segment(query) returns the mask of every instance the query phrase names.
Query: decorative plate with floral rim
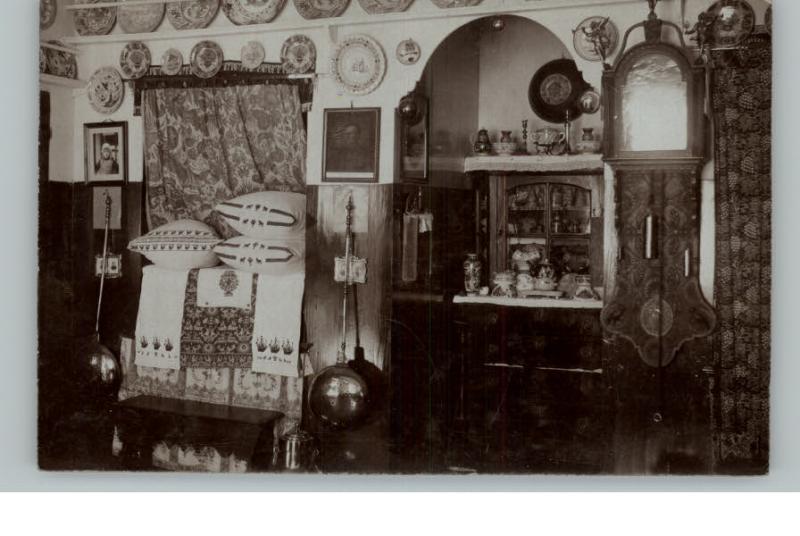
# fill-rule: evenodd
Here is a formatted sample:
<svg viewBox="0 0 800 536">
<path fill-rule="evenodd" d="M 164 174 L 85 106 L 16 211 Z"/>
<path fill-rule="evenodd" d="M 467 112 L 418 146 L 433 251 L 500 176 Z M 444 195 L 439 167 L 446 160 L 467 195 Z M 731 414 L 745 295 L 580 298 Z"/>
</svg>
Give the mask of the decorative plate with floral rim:
<svg viewBox="0 0 800 536">
<path fill-rule="evenodd" d="M 281 60 L 285 72 L 291 74 L 303 74 L 314 70 L 316 61 L 316 50 L 313 41 L 305 35 L 298 34 L 290 37 L 283 43 L 281 54 Z"/>
<path fill-rule="evenodd" d="M 55 21 L 57 10 L 57 5 L 56 0 L 40 0 L 40 30 L 44 30 L 50 27 Z"/>
<path fill-rule="evenodd" d="M 483 0 L 431 0 L 435 5 L 440 8 L 451 8 L 468 7 L 475 6 L 481 3 Z"/>
<path fill-rule="evenodd" d="M 120 66 L 124 76 L 131 79 L 138 79 L 146 74 L 151 64 L 151 55 L 147 46 L 142 41 L 133 41 L 126 44 L 120 55 Z"/>
<path fill-rule="evenodd" d="M 77 62 L 75 54 L 66 51 L 50 48 L 46 50 L 47 73 L 66 78 L 77 79 Z M 64 44 L 58 41 L 48 41 L 52 44 L 63 48 Z"/>
<path fill-rule="evenodd" d="M 341 15 L 347 8 L 350 0 L 293 0 L 297 10 L 303 18 L 311 20 L 315 19 L 337 17 Z"/>
<path fill-rule="evenodd" d="M 243 46 L 241 50 L 241 63 L 243 68 L 251 70 L 258 68 L 265 59 L 265 51 L 263 46 L 260 42 L 254 41 L 250 41 Z"/>
<path fill-rule="evenodd" d="M 116 21 L 117 7 L 107 7 L 105 8 L 81 9 L 73 11 L 73 20 L 76 29 L 80 36 L 103 35 L 108 34 L 112 29 Z M 104 0 L 76 0 L 72 3 L 79 3 L 83 4 L 90 3 L 97 3 Z"/>
<path fill-rule="evenodd" d="M 121 4 L 118 10 L 118 23 L 125 33 L 148 33 L 156 30 L 164 18 L 165 8 L 164 4 L 130 5 L 124 5 L 125 2 L 131 0 L 117 0 Z"/>
<path fill-rule="evenodd" d="M 181 52 L 175 48 L 170 48 L 162 54 L 161 72 L 169 76 L 179 74 L 183 66 L 183 57 Z"/>
<path fill-rule="evenodd" d="M 362 8 L 369 14 L 379 14 L 406 11 L 414 0 L 358 0 Z"/>
<path fill-rule="evenodd" d="M 168 2 L 166 9 L 167 17 L 172 25 L 176 30 L 197 29 L 205 28 L 210 24 L 217 14 L 219 7 L 219 0 L 185 0 L 177 2 Z"/>
<path fill-rule="evenodd" d="M 222 10 L 230 21 L 237 25 L 261 24 L 270 22 L 278 16 L 284 7 L 286 0 L 222 0 Z"/>
<path fill-rule="evenodd" d="M 222 50 L 218 44 L 212 41 L 205 40 L 196 44 L 191 51 L 190 60 L 191 71 L 196 76 L 200 78 L 210 78 L 217 74 L 222 67 L 224 59 Z"/>
<path fill-rule="evenodd" d="M 385 74 L 386 68 L 386 59 L 380 44 L 370 37 L 362 34 L 357 34 L 345 37 L 335 50 L 331 60 L 331 72 L 338 83 L 351 95 L 364 95 L 372 92 L 379 86 Z"/>
<path fill-rule="evenodd" d="M 715 46 L 735 46 L 752 33 L 755 27 L 755 14 L 749 3 L 744 0 L 717 0 L 707 11 L 713 18 L 714 22 L 711 29 Z"/>
<path fill-rule="evenodd" d="M 619 34 L 617 29 L 613 22 L 607 17 L 599 16 L 592 16 L 581 21 L 573 32 L 573 46 L 580 57 L 588 61 L 602 61 L 603 57 L 607 58 L 612 54 L 617 45 L 619 38 Z M 601 57 L 600 50 L 602 46 L 603 54 Z"/>
<path fill-rule="evenodd" d="M 122 78 L 119 72 L 113 67 L 108 66 L 100 68 L 93 73 L 89 80 L 87 90 L 89 102 L 93 109 L 100 113 L 106 114 L 110 114 L 116 111 L 120 106 L 124 97 L 124 86 Z"/>
</svg>

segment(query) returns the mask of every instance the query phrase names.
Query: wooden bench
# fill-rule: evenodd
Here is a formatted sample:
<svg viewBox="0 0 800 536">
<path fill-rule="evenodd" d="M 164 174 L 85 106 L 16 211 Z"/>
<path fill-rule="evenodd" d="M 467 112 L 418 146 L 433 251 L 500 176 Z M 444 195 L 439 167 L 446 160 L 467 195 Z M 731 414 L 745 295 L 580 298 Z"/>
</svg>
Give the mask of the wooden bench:
<svg viewBox="0 0 800 536">
<path fill-rule="evenodd" d="M 270 469 L 274 442 L 274 425 L 284 414 L 280 412 L 152 396 L 141 395 L 116 403 L 113 410 L 114 422 L 117 429 L 117 437 L 122 445 L 119 455 L 123 468 L 133 470 L 153 470 L 153 447 L 160 442 L 185 448 L 192 447 L 196 453 L 208 447 L 215 448 L 223 458 L 233 455 L 240 460 L 246 460 L 249 471 L 265 471 Z"/>
</svg>

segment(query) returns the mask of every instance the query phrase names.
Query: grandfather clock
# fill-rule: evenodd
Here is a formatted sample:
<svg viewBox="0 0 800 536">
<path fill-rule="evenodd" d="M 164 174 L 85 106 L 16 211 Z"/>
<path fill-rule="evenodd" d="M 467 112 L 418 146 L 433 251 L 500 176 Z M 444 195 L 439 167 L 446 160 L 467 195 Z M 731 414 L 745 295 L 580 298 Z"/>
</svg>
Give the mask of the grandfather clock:
<svg viewBox="0 0 800 536">
<path fill-rule="evenodd" d="M 613 171 L 619 248 L 613 285 L 600 319 L 606 331 L 617 336 L 609 357 L 612 381 L 618 406 L 616 432 L 617 470 L 623 472 L 669 471 L 669 459 L 679 451 L 698 451 L 697 443 L 688 447 L 676 438 L 697 415 L 695 398 L 704 398 L 702 378 L 693 388 L 687 378 L 694 377 L 697 359 L 690 364 L 675 362 L 677 353 L 688 340 L 709 335 L 715 326 L 715 314 L 701 293 L 698 278 L 700 172 L 704 158 L 704 66 L 693 64 L 683 49 L 661 40 L 663 32 L 674 28 L 683 43 L 679 27 L 655 17 L 655 1 L 651 1 L 649 18 L 627 30 L 620 53 L 613 65 L 607 65 L 603 75 L 605 145 L 603 158 Z M 645 41 L 627 49 L 628 36 L 637 28 L 644 29 Z"/>
</svg>

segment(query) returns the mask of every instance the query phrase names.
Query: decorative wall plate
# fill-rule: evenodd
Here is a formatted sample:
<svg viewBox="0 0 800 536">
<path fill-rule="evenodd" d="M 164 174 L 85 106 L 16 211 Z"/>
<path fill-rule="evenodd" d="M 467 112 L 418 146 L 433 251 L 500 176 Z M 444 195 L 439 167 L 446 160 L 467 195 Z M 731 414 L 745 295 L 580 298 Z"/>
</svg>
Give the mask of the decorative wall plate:
<svg viewBox="0 0 800 536">
<path fill-rule="evenodd" d="M 161 70 L 163 74 L 170 75 L 175 75 L 179 73 L 183 65 L 183 57 L 181 52 L 175 48 L 169 48 L 162 56 Z"/>
<path fill-rule="evenodd" d="M 411 65 L 417 63 L 421 55 L 421 49 L 418 43 L 412 39 L 406 39 L 398 44 L 396 51 L 396 56 L 399 62 L 405 65 Z"/>
<path fill-rule="evenodd" d="M 475 6 L 481 3 L 483 0 L 431 0 L 435 5 L 440 8 L 454 8 Z"/>
<path fill-rule="evenodd" d="M 345 11 L 349 4 L 349 0 L 293 0 L 297 10 L 303 18 L 310 20 L 324 18 L 338 17 Z"/>
<path fill-rule="evenodd" d="M 95 111 L 105 114 L 110 114 L 116 111 L 120 106 L 123 100 L 124 94 L 124 86 L 122 78 L 119 72 L 113 67 L 108 66 L 100 68 L 93 73 L 89 80 L 87 91 L 90 104 Z"/>
<path fill-rule="evenodd" d="M 749 3 L 744 0 L 718 0 L 706 12 L 715 18 L 711 31 L 713 36 L 714 44 L 718 46 L 732 46 L 736 45 L 751 34 L 755 27 L 755 14 Z"/>
<path fill-rule="evenodd" d="M 222 10 L 231 22 L 237 25 L 262 24 L 270 22 L 275 19 L 282 10 L 285 4 L 286 0 L 222 0 Z"/>
<path fill-rule="evenodd" d="M 242 67 L 249 69 L 255 69 L 261 65 L 265 58 L 265 51 L 263 45 L 256 41 L 250 41 L 243 46 L 241 50 L 241 59 Z"/>
<path fill-rule="evenodd" d="M 369 14 L 379 14 L 406 11 L 414 0 L 358 0 L 362 8 Z"/>
<path fill-rule="evenodd" d="M 77 61 L 75 55 L 69 52 L 49 48 L 45 50 L 46 58 L 46 72 L 57 76 L 75 79 L 77 79 Z M 64 46 L 62 42 L 52 41 L 49 43 L 59 46 Z"/>
<path fill-rule="evenodd" d="M 165 8 L 164 4 L 134 5 L 124 5 L 127 0 L 117 0 L 122 4 L 118 9 L 118 23 L 125 33 L 148 33 L 156 30 L 164 18 Z"/>
<path fill-rule="evenodd" d="M 191 51 L 190 60 L 191 71 L 196 76 L 200 78 L 210 78 L 217 74 L 222 66 L 224 58 L 222 50 L 218 44 L 212 41 L 205 40 L 196 44 Z"/>
<path fill-rule="evenodd" d="M 573 60 L 559 59 L 550 62 L 541 67 L 535 74 L 529 86 L 529 101 L 533 110 L 538 116 L 547 121 L 557 123 L 565 121 L 568 112 L 571 120 L 578 117 L 583 113 L 578 99 L 588 88 L 588 84 L 584 81 Z"/>
<path fill-rule="evenodd" d="M 573 44 L 576 51 L 580 57 L 588 61 L 600 61 L 612 54 L 617 45 L 619 38 L 618 30 L 614 24 L 608 17 L 598 16 L 593 16 L 582 20 L 574 31 L 573 29 Z"/>
<path fill-rule="evenodd" d="M 584 92 L 579 99 L 580 107 L 582 112 L 588 114 L 593 114 L 600 110 L 601 102 L 601 98 L 599 93 L 591 89 Z"/>
<path fill-rule="evenodd" d="M 73 20 L 76 29 L 80 36 L 100 35 L 104 35 L 109 33 L 115 24 L 117 12 L 117 8 L 104 8 L 82 9 L 73 11 Z M 102 0 L 78 0 L 74 3 L 96 3 Z"/>
<path fill-rule="evenodd" d="M 120 64 L 121 70 L 124 76 L 131 79 L 137 79 L 145 75 L 151 64 L 151 55 L 147 46 L 142 41 L 134 41 L 126 44 L 120 55 Z"/>
<path fill-rule="evenodd" d="M 56 0 L 40 0 L 40 30 L 44 30 L 50 27 L 55 21 L 57 10 Z"/>
<path fill-rule="evenodd" d="M 316 51 L 315 46 L 312 40 L 306 36 L 298 34 L 290 37 L 284 42 L 281 52 L 281 61 L 286 72 L 292 74 L 303 74 L 314 70 L 316 61 Z"/>
<path fill-rule="evenodd" d="M 386 69 L 386 62 L 384 53 L 379 43 L 367 35 L 358 34 L 345 37 L 335 50 L 331 60 L 331 72 L 338 83 L 351 95 L 364 95 L 370 93 L 378 87 L 383 79 Z"/>
<path fill-rule="evenodd" d="M 168 3 L 166 9 L 167 17 L 172 25 L 176 30 L 195 29 L 199 29 L 207 27 L 216 16 L 219 6 L 219 0 L 184 0 L 177 2 L 172 2 Z"/>
<path fill-rule="evenodd" d="M 39 73 L 47 73 L 47 65 L 48 61 L 47 54 L 47 48 L 40 46 L 39 49 Z"/>
</svg>

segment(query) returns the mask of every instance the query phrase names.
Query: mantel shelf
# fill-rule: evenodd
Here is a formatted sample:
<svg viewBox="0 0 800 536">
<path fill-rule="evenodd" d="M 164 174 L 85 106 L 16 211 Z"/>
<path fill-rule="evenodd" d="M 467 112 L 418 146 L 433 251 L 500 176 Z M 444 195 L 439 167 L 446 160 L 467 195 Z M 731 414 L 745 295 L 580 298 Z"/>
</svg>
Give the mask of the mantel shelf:
<svg viewBox="0 0 800 536">
<path fill-rule="evenodd" d="M 540 173 L 556 173 L 603 174 L 603 156 L 599 154 L 580 154 L 576 155 L 523 155 L 501 156 L 472 156 L 464 159 L 464 173 L 472 172 L 509 173 L 517 172 Z"/>
<path fill-rule="evenodd" d="M 87 84 L 86 80 L 74 79 L 42 73 L 39 74 L 40 84 L 46 84 L 55 85 L 77 89 L 85 88 Z"/>
</svg>

